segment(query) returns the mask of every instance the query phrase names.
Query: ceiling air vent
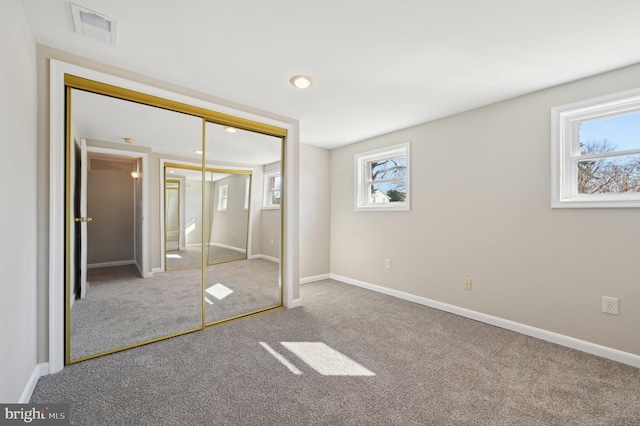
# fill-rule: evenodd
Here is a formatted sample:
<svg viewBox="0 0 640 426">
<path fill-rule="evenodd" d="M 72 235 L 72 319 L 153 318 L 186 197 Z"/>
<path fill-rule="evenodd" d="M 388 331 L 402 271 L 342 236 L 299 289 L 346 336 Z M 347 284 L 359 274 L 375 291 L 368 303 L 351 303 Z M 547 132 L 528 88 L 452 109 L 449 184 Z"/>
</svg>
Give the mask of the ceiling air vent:
<svg viewBox="0 0 640 426">
<path fill-rule="evenodd" d="M 113 19 L 98 13 L 79 6 L 75 4 L 70 4 L 71 8 L 75 30 L 75 32 L 97 40 L 116 45 L 117 41 L 118 23 Z"/>
</svg>

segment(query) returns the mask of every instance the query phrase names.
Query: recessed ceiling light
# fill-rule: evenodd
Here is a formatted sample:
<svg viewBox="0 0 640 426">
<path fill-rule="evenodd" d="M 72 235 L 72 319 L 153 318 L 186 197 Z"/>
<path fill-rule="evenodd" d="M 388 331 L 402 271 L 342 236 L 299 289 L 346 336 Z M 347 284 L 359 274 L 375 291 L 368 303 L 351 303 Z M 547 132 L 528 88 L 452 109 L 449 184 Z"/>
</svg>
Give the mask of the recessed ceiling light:
<svg viewBox="0 0 640 426">
<path fill-rule="evenodd" d="M 124 142 L 130 144 L 132 144 L 134 141 L 134 139 L 130 138 L 124 138 Z"/>
<path fill-rule="evenodd" d="M 237 129 L 233 127 L 227 126 L 223 128 L 229 133 L 236 133 L 237 131 Z"/>
<path fill-rule="evenodd" d="M 203 151 L 201 150 L 193 150 L 194 153 L 199 155 L 203 155 Z"/>
<path fill-rule="evenodd" d="M 296 87 L 301 89 L 305 89 L 311 86 L 312 82 L 312 80 L 310 77 L 302 75 L 295 75 L 297 76 L 293 76 L 290 80 L 290 83 Z"/>
</svg>

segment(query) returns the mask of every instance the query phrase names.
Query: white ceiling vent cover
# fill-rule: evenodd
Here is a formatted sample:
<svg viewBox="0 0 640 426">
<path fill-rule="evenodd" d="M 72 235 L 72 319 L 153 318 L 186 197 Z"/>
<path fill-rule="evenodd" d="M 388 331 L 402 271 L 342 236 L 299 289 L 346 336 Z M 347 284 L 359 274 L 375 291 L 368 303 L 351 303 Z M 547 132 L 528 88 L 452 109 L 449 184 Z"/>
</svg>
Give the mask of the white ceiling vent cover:
<svg viewBox="0 0 640 426">
<path fill-rule="evenodd" d="M 118 23 L 113 19 L 98 13 L 79 6 L 75 4 L 70 4 L 75 28 L 75 32 L 95 39 L 101 41 L 115 45 L 117 44 Z"/>
</svg>

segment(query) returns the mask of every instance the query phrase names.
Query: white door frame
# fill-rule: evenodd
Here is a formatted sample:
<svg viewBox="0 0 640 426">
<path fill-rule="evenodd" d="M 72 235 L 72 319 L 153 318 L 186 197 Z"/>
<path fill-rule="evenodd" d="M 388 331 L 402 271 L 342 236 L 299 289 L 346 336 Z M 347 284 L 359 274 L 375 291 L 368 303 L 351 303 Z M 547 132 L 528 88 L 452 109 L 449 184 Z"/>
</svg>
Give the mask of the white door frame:
<svg viewBox="0 0 640 426">
<path fill-rule="evenodd" d="M 65 151 L 66 140 L 65 127 L 65 94 L 64 75 L 68 74 L 172 100 L 287 129 L 288 135 L 285 139 L 285 158 L 286 170 L 283 189 L 285 203 L 282 213 L 284 217 L 283 284 L 283 303 L 285 307 L 292 308 L 300 305 L 299 297 L 294 298 L 294 286 L 297 291 L 299 283 L 298 226 L 299 121 L 248 107 L 243 110 L 218 103 L 188 96 L 140 83 L 53 59 L 49 63 L 50 73 L 49 78 L 50 90 L 49 109 L 50 155 L 49 214 L 49 359 L 49 374 L 63 370 L 65 343 L 64 337 L 65 323 L 64 293 L 65 285 L 65 190 L 66 186 Z"/>
<path fill-rule="evenodd" d="M 148 267 L 149 224 L 148 215 L 148 202 L 149 182 L 147 176 L 150 176 L 148 165 L 148 154 L 144 152 L 133 151 L 91 146 L 87 146 L 87 152 L 136 158 L 141 161 L 141 175 L 142 183 L 141 187 L 142 209 L 142 252 L 139 266 L 142 277 L 145 278 L 152 277 L 153 275 Z M 134 219 L 134 235 L 137 231 L 136 226 L 136 222 Z M 134 236 L 134 260 L 136 250 Z M 135 206 L 134 208 L 134 216 L 135 214 Z"/>
</svg>

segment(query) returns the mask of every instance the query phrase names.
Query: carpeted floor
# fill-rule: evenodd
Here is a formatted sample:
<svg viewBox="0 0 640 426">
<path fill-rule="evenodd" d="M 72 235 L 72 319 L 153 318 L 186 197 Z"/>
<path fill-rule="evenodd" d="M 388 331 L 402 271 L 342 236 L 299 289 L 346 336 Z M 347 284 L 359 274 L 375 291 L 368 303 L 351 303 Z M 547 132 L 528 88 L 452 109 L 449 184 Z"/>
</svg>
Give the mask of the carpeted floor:
<svg viewBox="0 0 640 426">
<path fill-rule="evenodd" d="M 31 398 L 32 403 L 70 402 L 72 424 L 90 425 L 428 425 L 640 425 L 640 370 L 635 368 L 395 298 L 328 280 L 301 286 L 302 307 L 257 316 L 66 367 L 62 372 L 41 378 Z M 289 342 L 322 342 L 375 374 L 367 376 L 323 375 L 289 349 Z M 302 373 L 297 375 L 264 347 L 265 343 Z"/>
<path fill-rule="evenodd" d="M 89 269 L 90 286 L 85 299 L 76 301 L 72 309 L 71 322 L 71 359 L 76 359 L 114 349 L 199 327 L 202 325 L 202 286 L 201 271 L 197 269 L 173 271 L 156 274 L 151 278 L 141 279 L 134 264 L 114 267 Z M 224 290 L 207 294 L 206 310 L 206 323 L 225 319 L 281 304 L 278 274 L 279 264 L 261 259 L 253 259 L 218 264 L 206 267 L 206 289 L 215 286 Z"/>
<path fill-rule="evenodd" d="M 211 289 L 212 293 L 204 292 L 207 299 L 205 305 L 206 323 L 210 323 L 270 307 L 281 305 L 281 292 L 279 278 L 279 264 L 263 259 L 252 259 L 223 263 L 206 267 L 205 289 Z M 220 296 L 216 290 L 219 286 L 223 286 Z M 223 297 L 219 299 L 215 296 Z"/>
</svg>

